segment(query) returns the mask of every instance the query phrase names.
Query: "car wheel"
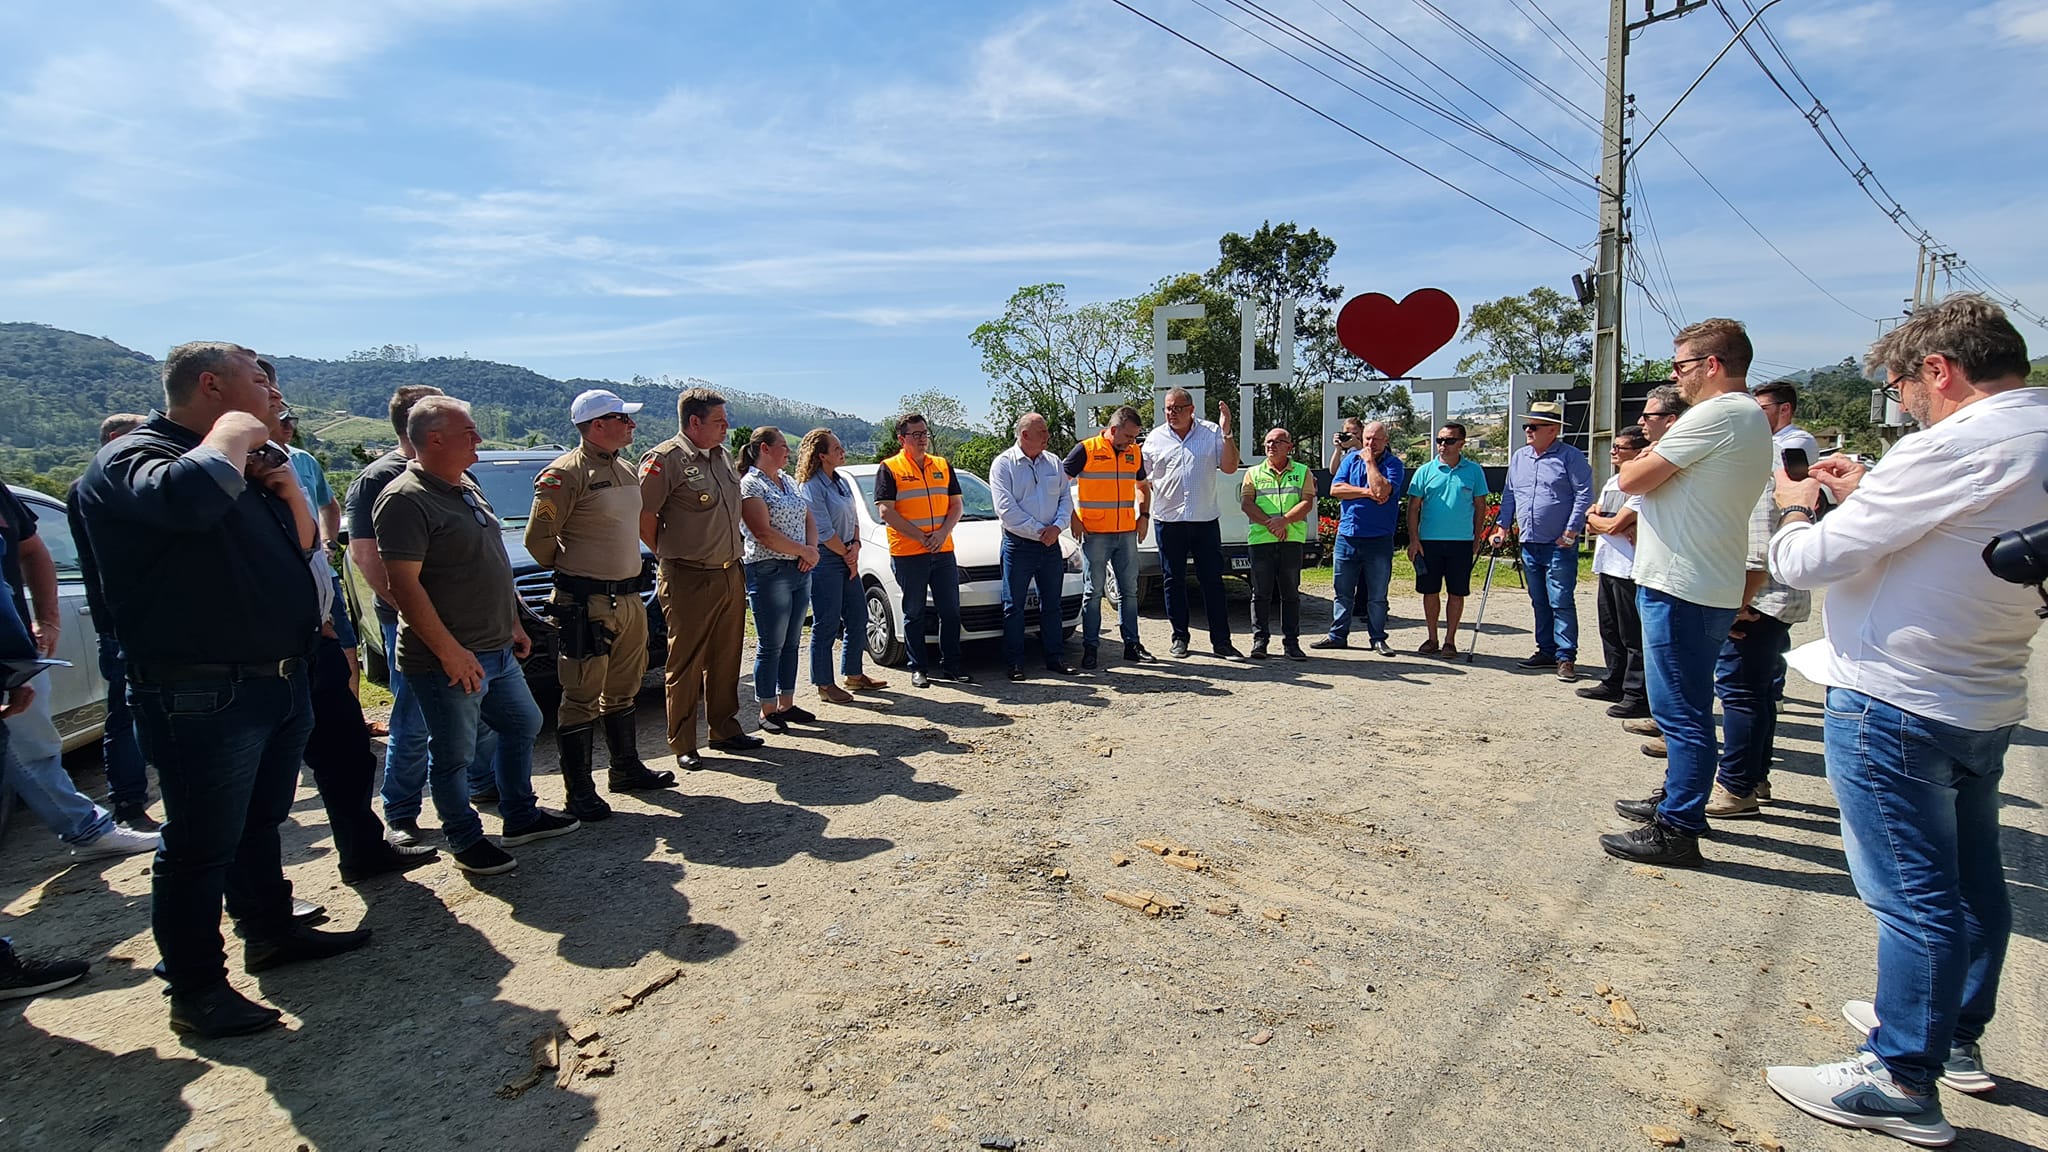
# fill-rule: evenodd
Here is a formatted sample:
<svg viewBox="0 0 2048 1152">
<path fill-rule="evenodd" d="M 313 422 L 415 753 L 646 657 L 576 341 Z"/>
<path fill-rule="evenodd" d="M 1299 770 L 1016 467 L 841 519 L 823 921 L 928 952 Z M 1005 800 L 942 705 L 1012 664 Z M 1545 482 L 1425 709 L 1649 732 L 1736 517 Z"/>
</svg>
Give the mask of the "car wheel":
<svg viewBox="0 0 2048 1152">
<path fill-rule="evenodd" d="M 892 667 L 903 665 L 906 658 L 905 648 L 895 631 L 895 626 L 886 591 L 878 584 L 870 584 L 865 589 L 867 623 L 866 634 L 866 648 L 868 656 L 875 664 Z"/>
</svg>

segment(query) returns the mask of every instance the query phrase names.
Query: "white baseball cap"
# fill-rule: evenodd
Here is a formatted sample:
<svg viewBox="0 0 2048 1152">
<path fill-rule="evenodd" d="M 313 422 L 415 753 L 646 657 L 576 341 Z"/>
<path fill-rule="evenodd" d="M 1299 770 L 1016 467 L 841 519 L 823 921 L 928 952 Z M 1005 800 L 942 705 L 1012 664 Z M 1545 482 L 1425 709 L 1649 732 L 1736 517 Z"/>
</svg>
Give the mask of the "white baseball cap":
<svg viewBox="0 0 2048 1152">
<path fill-rule="evenodd" d="M 638 402 L 626 403 L 616 394 L 608 390 L 594 389 L 582 393 L 575 398 L 570 409 L 572 423 L 581 424 L 605 415 L 619 413 L 631 415 L 640 411 L 644 405 Z"/>
</svg>

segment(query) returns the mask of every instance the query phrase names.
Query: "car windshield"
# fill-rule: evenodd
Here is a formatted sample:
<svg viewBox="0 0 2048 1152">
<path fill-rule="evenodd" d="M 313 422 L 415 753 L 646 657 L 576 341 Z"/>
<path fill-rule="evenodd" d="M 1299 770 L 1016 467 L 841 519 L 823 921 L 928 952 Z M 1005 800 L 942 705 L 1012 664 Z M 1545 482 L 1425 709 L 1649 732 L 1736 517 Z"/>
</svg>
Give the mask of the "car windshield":
<svg viewBox="0 0 2048 1152">
<path fill-rule="evenodd" d="M 963 521 L 988 521 L 998 519 L 993 503 L 992 492 L 985 481 L 971 473 L 955 470 L 962 490 Z M 881 520 L 876 507 L 873 492 L 875 474 L 871 474 L 853 479 L 865 505 L 871 521 L 879 524 Z"/>
<path fill-rule="evenodd" d="M 546 465 L 546 461 L 528 459 L 524 460 L 481 460 L 469 470 L 482 489 L 488 501 L 507 528 L 521 528 L 526 524 L 531 510 L 535 478 Z"/>
</svg>

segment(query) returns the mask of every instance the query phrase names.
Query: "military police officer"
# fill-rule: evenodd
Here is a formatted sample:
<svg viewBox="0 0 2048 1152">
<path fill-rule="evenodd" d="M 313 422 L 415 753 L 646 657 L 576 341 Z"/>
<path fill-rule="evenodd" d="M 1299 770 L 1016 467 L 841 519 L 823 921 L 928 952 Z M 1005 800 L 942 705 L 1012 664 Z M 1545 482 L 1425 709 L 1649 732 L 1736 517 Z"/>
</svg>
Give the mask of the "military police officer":
<svg viewBox="0 0 2048 1152">
<path fill-rule="evenodd" d="M 747 604 L 742 570 L 739 478 L 726 447 L 728 423 L 724 398 L 706 388 L 691 388 L 678 396 L 679 433 L 643 455 L 638 471 L 640 538 L 656 551 L 660 563 L 658 593 L 669 635 L 665 675 L 668 745 L 683 769 L 703 767 L 696 745 L 696 713 L 700 699 L 704 702 L 713 749 L 739 753 L 761 747 L 766 741 L 743 730 L 738 715 L 739 668 Z"/>
<path fill-rule="evenodd" d="M 634 469 L 619 457 L 635 436 L 634 414 L 642 407 L 603 389 L 577 395 L 569 410 L 582 441 L 539 473 L 524 542 L 537 564 L 554 570 L 551 611 L 559 633 L 557 664 L 561 690 L 556 735 L 570 813 L 580 820 L 603 820 L 612 812 L 594 787 L 593 764 L 596 727 L 602 725 L 609 754 L 608 784 L 616 792 L 673 787 L 674 773 L 650 771 L 639 759 L 636 744 L 635 700 L 646 665 L 648 637 L 642 594 L 652 588 L 639 548 L 640 491 Z"/>
</svg>

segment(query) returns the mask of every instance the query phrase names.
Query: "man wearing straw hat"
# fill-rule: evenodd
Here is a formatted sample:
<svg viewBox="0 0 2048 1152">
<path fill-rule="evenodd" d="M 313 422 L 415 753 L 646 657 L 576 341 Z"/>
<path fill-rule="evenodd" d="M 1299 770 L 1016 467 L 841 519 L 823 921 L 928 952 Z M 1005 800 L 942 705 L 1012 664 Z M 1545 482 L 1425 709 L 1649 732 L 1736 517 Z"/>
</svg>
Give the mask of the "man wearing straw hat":
<svg viewBox="0 0 2048 1152">
<path fill-rule="evenodd" d="M 1496 549 L 1506 543 L 1510 524 L 1518 535 L 1527 588 L 1534 609 L 1536 652 L 1516 666 L 1531 669 L 1554 667 L 1559 681 L 1576 681 L 1578 625 L 1575 599 L 1578 530 L 1593 502 L 1592 471 L 1584 453 L 1561 439 L 1564 422 L 1561 402 L 1537 402 L 1522 418 L 1526 442 L 1511 458 L 1495 528 L 1487 542 Z"/>
</svg>

